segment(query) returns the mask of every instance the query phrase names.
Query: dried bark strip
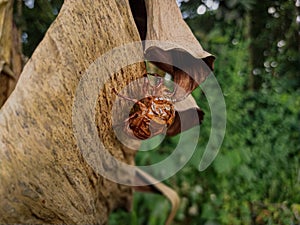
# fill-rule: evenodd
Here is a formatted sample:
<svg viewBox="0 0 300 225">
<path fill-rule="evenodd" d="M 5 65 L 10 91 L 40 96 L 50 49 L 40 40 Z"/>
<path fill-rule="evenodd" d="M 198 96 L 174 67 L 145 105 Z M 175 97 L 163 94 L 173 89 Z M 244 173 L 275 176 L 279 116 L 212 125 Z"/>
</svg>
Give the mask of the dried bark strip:
<svg viewBox="0 0 300 225">
<path fill-rule="evenodd" d="M 130 11 L 129 3 L 125 0 L 103 0 L 99 1 L 89 0 L 66 0 L 57 18 L 25 67 L 15 91 L 1 110 L 0 119 L 0 223 L 51 223 L 82 224 L 105 224 L 109 213 L 117 207 L 126 207 L 131 199 L 131 188 L 118 185 L 107 180 L 95 174 L 82 157 L 73 135 L 72 124 L 72 105 L 76 88 L 80 79 L 90 64 L 99 56 L 114 47 L 140 39 Z M 107 116 L 101 116 L 104 120 L 100 130 L 103 141 L 119 159 L 129 163 L 133 163 L 133 155 L 126 155 L 126 151 L 111 133 Z M 139 77 L 145 72 L 142 64 L 135 64 L 124 69 L 117 75 L 112 78 L 112 83 L 122 87 L 132 79 Z M 101 95 L 97 115 L 100 116 L 112 107 L 112 95 L 107 88 Z"/>
</svg>

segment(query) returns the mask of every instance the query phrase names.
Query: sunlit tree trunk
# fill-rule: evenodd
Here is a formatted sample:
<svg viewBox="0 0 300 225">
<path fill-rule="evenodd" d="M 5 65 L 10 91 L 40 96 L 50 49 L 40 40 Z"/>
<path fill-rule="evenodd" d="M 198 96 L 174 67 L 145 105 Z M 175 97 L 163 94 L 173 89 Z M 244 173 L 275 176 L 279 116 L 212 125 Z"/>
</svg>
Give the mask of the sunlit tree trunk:
<svg viewBox="0 0 300 225">
<path fill-rule="evenodd" d="M 96 174 L 83 158 L 73 134 L 72 123 L 72 107 L 77 86 L 85 71 L 93 61 L 106 52 L 117 46 L 130 42 L 139 40 L 139 35 L 132 17 L 128 0 L 66 0 L 59 15 L 46 34 L 44 39 L 40 44 L 24 68 L 16 89 L 2 108 L 0 112 L 0 223 L 50 223 L 73 224 L 105 224 L 111 211 L 120 207 L 129 207 L 131 199 L 131 188 L 114 183 Z M 99 133 L 104 144 L 117 159 L 133 165 L 133 154 L 123 147 L 111 133 L 111 122 L 106 112 L 111 110 L 113 99 L 111 88 L 105 88 L 100 96 L 96 116 L 101 117 L 102 124 L 96 124 L 101 128 Z M 111 78 L 110 87 L 114 84 L 120 88 L 131 80 L 139 77 L 145 72 L 144 64 L 138 63 L 127 67 Z M 8 2 L 1 0 L 1 9 Z"/>
<path fill-rule="evenodd" d="M 0 0 L 0 108 L 4 103 L 7 99 L 15 87 L 22 69 L 22 61 L 20 35 L 18 30 L 13 22 L 13 0 Z"/>
</svg>

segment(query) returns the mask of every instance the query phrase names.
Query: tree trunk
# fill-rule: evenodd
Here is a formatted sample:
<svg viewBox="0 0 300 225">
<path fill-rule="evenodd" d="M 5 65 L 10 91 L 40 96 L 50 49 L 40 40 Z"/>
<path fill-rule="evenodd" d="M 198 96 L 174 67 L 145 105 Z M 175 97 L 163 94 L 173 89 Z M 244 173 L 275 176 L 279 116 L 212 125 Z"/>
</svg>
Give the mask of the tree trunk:
<svg viewBox="0 0 300 225">
<path fill-rule="evenodd" d="M 22 69 L 23 64 L 22 66 L 21 44 L 19 32 L 13 22 L 13 0 L 0 0 L 0 108 L 4 103 L 15 88 L 17 82 Z"/>
<path fill-rule="evenodd" d="M 268 18 L 268 7 L 271 5 L 269 1 L 257 1 L 254 8 L 249 12 L 249 34 L 251 42 L 249 47 L 250 57 L 250 63 L 251 73 L 249 79 L 249 89 L 254 91 L 260 89 L 263 79 L 262 74 L 263 74 L 265 58 L 266 58 L 264 54 L 265 49 L 270 48 L 268 39 L 263 35 L 265 34 L 261 31 L 266 29 L 266 22 Z"/>
<path fill-rule="evenodd" d="M 66 0 L 56 20 L 51 26 L 42 41 L 25 67 L 15 90 L 0 112 L 0 223 L 54 223 L 77 224 L 105 224 L 110 212 L 118 207 L 127 207 L 131 200 L 131 188 L 114 183 L 95 173 L 82 156 L 74 136 L 72 124 L 72 108 L 77 86 L 85 71 L 91 63 L 103 54 L 113 48 L 130 42 L 139 40 L 139 35 L 132 17 L 128 1 L 124 0 Z M 114 86 L 123 87 L 132 80 L 142 76 L 145 71 L 144 64 L 137 63 L 124 68 L 112 77 L 99 96 L 99 102 L 96 108 L 97 124 L 102 142 L 117 159 L 132 165 L 134 154 L 129 153 L 126 148 L 121 145 L 112 133 L 110 117 L 106 114 L 111 110 L 114 98 L 110 88 Z M 99 77 L 100 81 L 104 75 L 100 73 Z"/>
</svg>

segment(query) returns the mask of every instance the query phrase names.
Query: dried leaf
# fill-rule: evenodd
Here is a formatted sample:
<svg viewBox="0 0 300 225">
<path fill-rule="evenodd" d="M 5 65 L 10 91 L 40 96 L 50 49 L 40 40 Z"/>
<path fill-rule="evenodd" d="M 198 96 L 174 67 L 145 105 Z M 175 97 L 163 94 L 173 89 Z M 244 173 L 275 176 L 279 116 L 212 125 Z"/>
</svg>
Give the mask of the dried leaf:
<svg viewBox="0 0 300 225">
<path fill-rule="evenodd" d="M 205 51 L 194 36 L 192 32 L 183 19 L 180 11 L 175 1 L 165 0 L 149 0 L 145 1 L 147 13 L 147 31 L 146 40 L 154 40 L 161 41 L 161 43 L 149 41 L 145 43 L 145 55 L 146 59 L 152 62 L 162 69 L 174 76 L 174 81 L 184 89 L 186 93 L 191 93 L 199 84 L 203 82 L 213 69 L 213 64 L 215 57 Z M 180 97 L 183 93 L 176 93 L 176 97 Z M 167 41 L 169 44 L 165 45 Z"/>
</svg>

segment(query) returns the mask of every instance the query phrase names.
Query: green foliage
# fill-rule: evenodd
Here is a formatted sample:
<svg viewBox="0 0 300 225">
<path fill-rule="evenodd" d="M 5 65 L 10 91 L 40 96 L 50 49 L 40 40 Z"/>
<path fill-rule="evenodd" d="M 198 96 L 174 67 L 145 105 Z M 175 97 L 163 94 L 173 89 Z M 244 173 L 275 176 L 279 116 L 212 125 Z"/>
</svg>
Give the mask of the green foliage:
<svg viewBox="0 0 300 225">
<path fill-rule="evenodd" d="M 23 54 L 29 57 L 31 56 L 34 50 L 43 38 L 45 33 L 53 21 L 56 17 L 62 5 L 63 0 L 37 0 L 39 1 L 31 0 L 24 0 L 22 6 L 21 5 L 22 11 L 17 14 L 17 8 L 15 11 L 15 15 L 14 17 L 17 25 L 22 32 L 23 50 Z M 18 6 L 19 2 L 15 0 L 15 8 L 19 7 Z"/>
<path fill-rule="evenodd" d="M 122 225 L 135 225 L 146 224 L 151 225 L 164 224 L 164 222 L 167 218 L 170 207 L 169 203 L 162 196 L 151 194 L 146 195 L 139 193 L 134 193 L 134 199 L 133 209 L 131 213 L 126 213 L 120 210 L 112 214 L 110 218 L 109 224 L 111 225 L 115 224 Z M 146 201 L 149 204 L 145 204 Z"/>
<path fill-rule="evenodd" d="M 206 170 L 202 172 L 197 171 L 198 166 L 210 133 L 211 128 L 209 106 L 205 97 L 199 88 L 193 92 L 199 106 L 206 112 L 204 123 L 201 127 L 201 136 L 197 150 L 189 164 L 173 177 L 164 182 L 177 190 L 182 198 L 181 206 L 174 224 L 190 224 L 194 225 L 223 224 L 233 225 L 246 224 L 299 224 L 300 180 L 300 128 L 299 124 L 300 112 L 299 66 L 299 62 L 295 63 L 299 58 L 299 52 L 293 47 L 297 42 L 294 35 L 298 28 L 291 20 L 292 16 L 285 15 L 294 7 L 289 0 L 280 4 L 274 3 L 282 16 L 275 18 L 271 15 L 268 22 L 272 28 L 261 31 L 261 36 L 267 37 L 269 49 L 265 58 L 266 62 L 261 69 L 262 87 L 255 91 L 248 89 L 250 78 L 252 74 L 249 50 L 252 41 L 248 37 L 248 21 L 246 16 L 233 26 L 233 21 L 224 19 L 220 20 L 216 17 L 217 13 L 211 12 L 201 16 L 189 17 L 187 21 L 205 48 L 217 55 L 215 74 L 223 90 L 227 108 L 227 125 L 226 136 L 219 154 L 211 166 Z M 177 143 L 176 137 L 164 141 L 155 151 L 139 153 L 137 159 L 139 165 L 151 164 L 167 157 Z M 144 218 L 144 222 L 139 224 L 150 224 L 146 219 L 152 218 L 151 211 L 156 209 L 152 205 L 155 200 L 151 195 L 147 202 L 140 202 L 147 194 L 136 196 L 135 200 L 140 203 L 139 208 L 132 214 L 138 214 Z M 279 48 L 278 41 L 285 39 L 285 45 Z M 233 6 L 232 10 L 239 10 Z M 158 204 L 164 200 L 160 199 Z M 158 217 L 162 217 L 163 212 Z"/>
</svg>

